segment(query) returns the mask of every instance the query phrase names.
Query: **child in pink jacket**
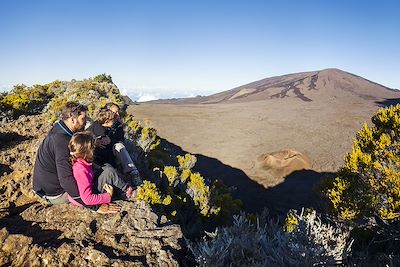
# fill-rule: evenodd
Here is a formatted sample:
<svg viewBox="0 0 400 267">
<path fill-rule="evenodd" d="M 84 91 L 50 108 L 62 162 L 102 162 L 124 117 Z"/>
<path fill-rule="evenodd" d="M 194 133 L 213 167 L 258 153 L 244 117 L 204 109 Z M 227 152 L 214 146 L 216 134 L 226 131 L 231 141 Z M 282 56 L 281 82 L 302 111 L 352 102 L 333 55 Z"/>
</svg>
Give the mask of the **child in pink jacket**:
<svg viewBox="0 0 400 267">
<path fill-rule="evenodd" d="M 111 202 L 111 199 L 114 193 L 114 188 L 123 193 L 125 198 L 131 198 L 134 191 L 132 187 L 121 178 L 118 175 L 116 171 L 112 172 L 107 172 L 109 175 L 100 175 L 96 180 L 94 176 L 92 164 L 94 149 L 94 144 L 95 140 L 94 135 L 90 132 L 86 131 L 84 132 L 79 132 L 74 134 L 69 143 L 69 147 L 71 156 L 73 175 L 76 180 L 81 199 L 87 205 L 98 205 Z M 71 203 L 75 204 L 77 203 L 73 202 Z"/>
</svg>

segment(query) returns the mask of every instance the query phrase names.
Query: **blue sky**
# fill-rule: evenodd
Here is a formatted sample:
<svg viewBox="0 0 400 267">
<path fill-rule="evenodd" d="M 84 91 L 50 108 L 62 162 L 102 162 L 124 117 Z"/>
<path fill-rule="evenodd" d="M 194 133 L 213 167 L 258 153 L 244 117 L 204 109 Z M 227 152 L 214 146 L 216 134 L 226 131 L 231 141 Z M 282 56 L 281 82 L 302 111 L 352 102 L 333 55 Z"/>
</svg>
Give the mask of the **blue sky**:
<svg viewBox="0 0 400 267">
<path fill-rule="evenodd" d="M 348 71 L 392 88 L 400 88 L 400 1 L 354 1 L 350 0 L 320 1 L 216 1 L 171 1 L 167 0 L 151 1 L 92 1 L 88 0 L 72 1 L 34 1 L 0 0 L 0 89 L 19 83 L 31 84 L 46 83 L 57 79 L 66 80 L 87 78 L 100 73 L 111 74 L 115 82 L 123 92 L 137 98 L 205 95 L 230 89 L 263 78 L 290 73 L 335 67 Z"/>
</svg>

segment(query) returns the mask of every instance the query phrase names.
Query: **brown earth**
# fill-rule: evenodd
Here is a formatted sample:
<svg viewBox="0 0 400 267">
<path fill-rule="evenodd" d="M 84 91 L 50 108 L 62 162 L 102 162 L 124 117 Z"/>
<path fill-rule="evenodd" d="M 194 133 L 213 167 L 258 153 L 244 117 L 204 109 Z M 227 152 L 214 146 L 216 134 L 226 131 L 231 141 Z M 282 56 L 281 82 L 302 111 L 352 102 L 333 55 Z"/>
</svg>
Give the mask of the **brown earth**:
<svg viewBox="0 0 400 267">
<path fill-rule="evenodd" d="M 345 154 L 351 150 L 352 140 L 364 122 L 370 123 L 370 119 L 379 107 L 399 102 L 400 92 L 372 82 L 358 76 L 335 69 L 327 70 L 293 74 L 269 78 L 210 96 L 185 99 L 159 101 L 130 106 L 128 111 L 139 119 L 148 119 L 151 125 L 157 129 L 159 136 L 167 140 L 171 147 L 198 155 L 197 169 L 210 179 L 219 178 L 229 185 L 237 188 L 235 195 L 244 201 L 246 210 L 258 211 L 266 206 L 280 211 L 303 206 L 321 207 L 318 196 L 312 191 L 322 176 L 331 175 L 342 165 Z M 298 170 L 292 166 L 278 169 L 259 164 L 259 158 L 264 155 L 292 149 L 310 159 L 304 161 L 304 168 L 309 170 Z"/>
</svg>

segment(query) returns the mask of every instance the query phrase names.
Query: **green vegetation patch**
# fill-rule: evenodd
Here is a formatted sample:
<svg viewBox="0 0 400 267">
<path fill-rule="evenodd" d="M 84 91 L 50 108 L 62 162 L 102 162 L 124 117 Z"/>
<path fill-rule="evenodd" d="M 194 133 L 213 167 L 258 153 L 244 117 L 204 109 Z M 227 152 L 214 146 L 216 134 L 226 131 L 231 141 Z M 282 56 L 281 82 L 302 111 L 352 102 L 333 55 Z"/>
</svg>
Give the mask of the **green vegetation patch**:
<svg viewBox="0 0 400 267">
<path fill-rule="evenodd" d="M 379 109 L 372 119 L 374 126 L 370 127 L 365 123 L 354 139 L 352 151 L 346 155 L 344 165 L 338 172 L 337 177 L 326 180 L 322 191 L 329 201 L 331 209 L 342 218 L 347 219 L 355 219 L 361 217 L 371 217 L 376 216 L 383 220 L 388 221 L 398 220 L 400 216 L 400 105 Z"/>
</svg>

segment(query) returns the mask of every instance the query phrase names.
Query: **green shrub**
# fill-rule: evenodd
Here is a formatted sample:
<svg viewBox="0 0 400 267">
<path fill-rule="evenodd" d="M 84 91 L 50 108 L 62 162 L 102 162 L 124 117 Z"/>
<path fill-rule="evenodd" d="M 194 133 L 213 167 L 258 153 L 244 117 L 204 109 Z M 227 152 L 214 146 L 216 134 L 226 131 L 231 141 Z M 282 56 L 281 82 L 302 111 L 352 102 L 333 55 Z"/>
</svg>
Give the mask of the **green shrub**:
<svg viewBox="0 0 400 267">
<path fill-rule="evenodd" d="M 122 107 L 124 103 L 117 87 L 111 83 L 105 83 L 89 80 L 84 80 L 82 81 L 62 82 L 56 81 L 48 84 L 49 91 L 50 90 L 57 93 L 55 97 L 50 101 L 45 110 L 47 119 L 53 121 L 57 119 L 66 103 L 70 101 L 75 101 L 84 104 L 88 106 L 88 114 L 92 119 L 96 119 L 99 109 L 105 106 L 106 103 L 111 102 L 116 103 Z"/>
<path fill-rule="evenodd" d="M 141 122 L 134 121 L 132 116 L 129 115 L 125 117 L 126 131 L 129 138 L 134 141 L 136 145 L 140 147 L 146 154 L 151 152 L 153 150 L 157 149 L 160 144 L 160 140 L 157 137 L 157 132 L 155 128 L 145 126 L 147 121 Z"/>
<path fill-rule="evenodd" d="M 103 75 L 99 75 L 94 78 L 94 80 L 90 80 L 63 82 L 57 80 L 45 85 L 33 85 L 31 88 L 24 85 L 17 85 L 12 89 L 10 93 L 4 95 L 0 100 L 0 111 L 5 112 L 11 112 L 11 115 L 15 118 L 23 114 L 34 114 L 43 111 L 45 113 L 45 117 L 51 121 L 55 121 L 59 116 L 63 108 L 68 101 L 75 101 L 87 105 L 89 110 L 89 116 L 95 118 L 100 108 L 104 107 L 106 103 L 111 102 L 117 103 L 118 105 L 123 106 L 124 102 L 118 88 L 112 83 L 111 76 Z"/>
<path fill-rule="evenodd" d="M 178 155 L 177 158 L 179 164 L 179 168 L 182 170 L 189 170 L 193 168 L 197 161 L 197 158 L 194 156 L 190 154 L 185 154 L 185 156 L 182 156 Z"/>
<path fill-rule="evenodd" d="M 93 81 L 98 82 L 104 82 L 113 84 L 112 78 L 111 75 L 108 75 L 105 73 L 98 75 L 93 78 Z"/>
<path fill-rule="evenodd" d="M 161 194 L 155 184 L 148 181 L 144 181 L 142 185 L 138 188 L 137 194 L 137 198 L 138 200 L 142 200 L 150 204 L 155 205 L 157 204 L 168 205 L 171 203 L 171 198 L 170 196 L 162 197 Z"/>
<path fill-rule="evenodd" d="M 15 118 L 23 114 L 27 115 L 36 113 L 40 112 L 44 105 L 44 104 L 48 102 L 52 95 L 48 93 L 46 86 L 35 85 L 32 87 L 28 87 L 24 85 L 15 85 L 13 89 L 8 93 L 4 95 L 0 101 L 0 107 L 1 111 L 10 111 L 13 117 Z"/>
<path fill-rule="evenodd" d="M 64 86 L 63 82 L 59 81 L 60 80 L 56 80 L 52 82 L 48 84 L 47 83 L 48 89 L 49 91 L 53 93 L 57 92 L 60 89 Z"/>
<path fill-rule="evenodd" d="M 218 181 L 213 182 L 211 186 L 207 185 L 205 180 L 198 171 L 193 173 L 191 169 L 196 161 L 195 155 L 185 154 L 187 155 L 177 157 L 180 165 L 179 169 L 174 166 L 165 166 L 162 173 L 166 183 L 160 182 L 156 185 L 155 183 L 151 183 L 152 190 L 149 190 L 150 185 L 147 183 L 139 187 L 138 198 L 144 200 L 150 204 L 155 204 L 164 205 L 164 209 L 168 216 L 174 221 L 180 224 L 187 237 L 192 237 L 198 235 L 205 230 L 212 230 L 215 226 L 227 223 L 232 219 L 232 215 L 240 211 L 242 204 L 240 200 L 233 199 L 228 189 L 222 182 Z M 171 200 L 169 204 L 165 204 L 164 198 L 165 199 Z"/>
<path fill-rule="evenodd" d="M 363 125 L 362 129 L 358 132 L 354 141 L 352 151 L 345 158 L 345 165 L 337 172 L 337 177 L 329 179 L 324 182 L 323 192 L 329 201 L 332 210 L 341 217 L 345 219 L 354 219 L 360 217 L 371 217 L 376 216 L 384 220 L 389 221 L 398 220 L 400 213 L 400 105 L 379 109 L 372 119 L 374 126 Z"/>
</svg>

